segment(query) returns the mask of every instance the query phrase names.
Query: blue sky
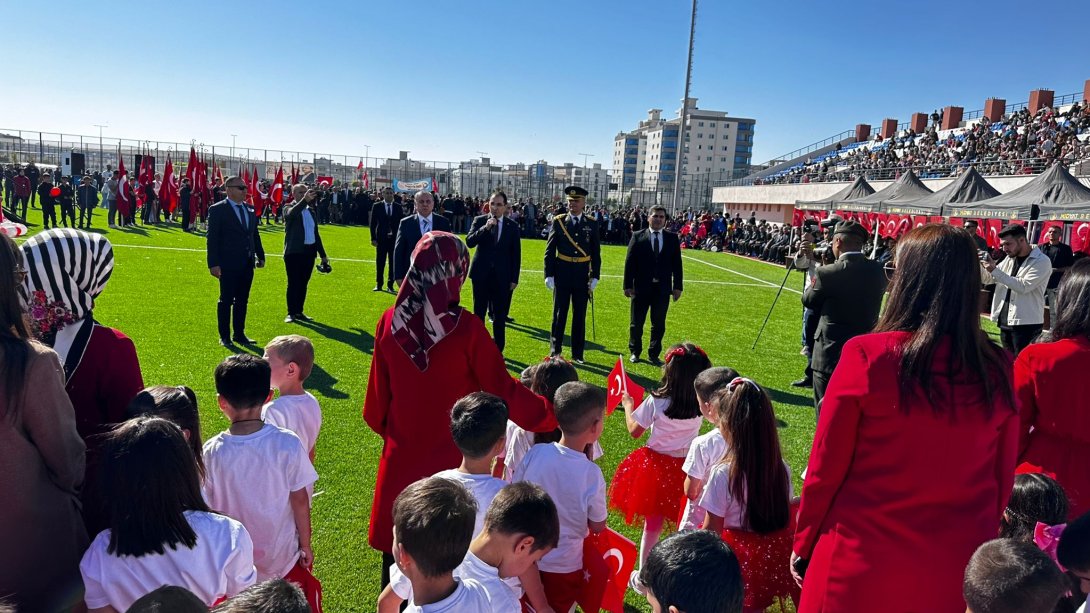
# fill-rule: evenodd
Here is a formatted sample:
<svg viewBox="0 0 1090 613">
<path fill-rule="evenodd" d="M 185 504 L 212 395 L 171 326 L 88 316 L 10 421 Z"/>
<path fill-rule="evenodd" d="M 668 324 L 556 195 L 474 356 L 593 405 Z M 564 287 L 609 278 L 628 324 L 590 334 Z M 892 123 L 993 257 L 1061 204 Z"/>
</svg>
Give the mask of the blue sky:
<svg viewBox="0 0 1090 613">
<path fill-rule="evenodd" d="M 598 0 L 337 2 L 70 2 L 66 0 L 44 7 L 34 2 L 8 3 L 4 22 L 27 25 L 5 29 L 6 90 L 0 103 L 0 126 L 98 135 L 94 124 L 108 124 L 106 136 L 230 145 L 232 133 L 246 146 L 355 155 L 394 156 L 404 148 L 415 159 L 458 161 L 486 152 L 496 162 L 583 162 L 582 152 L 609 168 L 614 134 L 635 126 L 652 106 L 675 112 L 683 91 L 690 2 L 683 0 L 603 2 Z M 1030 4 L 1005 0 L 987 3 L 877 1 L 817 2 L 734 2 L 703 0 L 699 8 L 692 90 L 701 107 L 757 119 L 753 161 L 762 161 L 855 126 L 954 104 L 977 110 L 990 95 L 1021 103 L 1037 87 L 1053 88 L 1058 95 L 1081 90 L 1090 73 L 1090 53 L 1074 24 L 1088 21 L 1090 4 L 1083 0 Z"/>
</svg>

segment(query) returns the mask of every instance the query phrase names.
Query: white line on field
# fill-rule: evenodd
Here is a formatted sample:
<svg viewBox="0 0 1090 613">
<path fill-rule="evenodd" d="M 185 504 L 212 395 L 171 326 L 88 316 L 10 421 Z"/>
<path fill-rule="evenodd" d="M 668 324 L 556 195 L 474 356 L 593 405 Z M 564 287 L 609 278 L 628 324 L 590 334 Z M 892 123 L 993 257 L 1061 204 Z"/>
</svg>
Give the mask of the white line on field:
<svg viewBox="0 0 1090 613">
<path fill-rule="evenodd" d="M 754 280 L 760 283 L 740 283 L 710 280 L 701 280 L 689 279 L 686 283 L 694 283 L 725 286 L 754 287 L 768 288 L 766 287 L 778 288 L 778 286 L 770 282 L 688 256 L 682 256 L 689 259 Z M 119 247 L 199 253 L 205 253 L 204 249 L 185 248 L 177 247 L 112 243 L 112 247 Z M 344 258 L 329 258 L 334 262 L 367 263 L 373 264 L 375 260 Z M 283 254 L 266 252 L 266 257 L 283 257 Z M 613 278 L 622 278 L 622 275 L 606 274 L 602 277 Z M 542 270 L 528 269 L 521 269 L 525 272 L 542 273 Z M 796 293 L 801 294 L 799 291 L 789 288 L 784 288 Z"/>
<path fill-rule="evenodd" d="M 684 258 L 704 264 L 708 266 L 728 272 L 753 280 L 770 287 L 779 288 L 777 284 L 743 273 L 687 255 L 683 255 Z M 801 295 L 803 292 L 785 285 L 783 289 Z"/>
</svg>

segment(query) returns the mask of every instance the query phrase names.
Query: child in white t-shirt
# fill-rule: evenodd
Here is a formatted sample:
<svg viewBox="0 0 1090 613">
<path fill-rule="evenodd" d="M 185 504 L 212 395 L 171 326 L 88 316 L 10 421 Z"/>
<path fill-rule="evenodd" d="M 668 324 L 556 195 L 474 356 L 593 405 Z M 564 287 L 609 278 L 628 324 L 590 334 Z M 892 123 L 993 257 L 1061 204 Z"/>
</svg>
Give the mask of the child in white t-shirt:
<svg viewBox="0 0 1090 613">
<path fill-rule="evenodd" d="M 317 399 L 304 389 L 304 383 L 312 371 L 315 359 L 314 347 L 309 339 L 300 335 L 275 336 L 266 346 L 264 357 L 269 363 L 271 371 L 271 386 L 279 391 L 279 397 L 263 406 L 262 417 L 265 422 L 294 432 L 299 438 L 313 463 L 315 456 L 315 448 L 322 422 L 321 410 Z"/>
<path fill-rule="evenodd" d="M 109 512 L 109 529 L 99 533 L 83 556 L 80 568 L 86 590 L 85 601 L 89 609 L 125 611 L 140 598 L 163 585 L 179 586 L 191 592 L 207 607 L 227 596 L 235 595 L 255 582 L 254 548 L 247 530 L 236 520 L 211 512 L 201 496 L 197 466 L 180 428 L 158 417 L 137 417 L 124 422 L 109 434 L 103 449 L 101 490 Z"/>
<path fill-rule="evenodd" d="M 545 398 L 552 404 L 557 389 L 565 383 L 579 380 L 578 373 L 571 364 L 558 356 L 550 356 L 538 364 L 532 365 L 523 370 L 520 379 L 522 384 L 535 393 Z M 534 444 L 557 442 L 561 436 L 558 428 L 553 433 L 536 433 L 527 431 L 508 419 L 506 431 L 506 444 L 499 457 L 494 474 L 501 477 L 506 481 L 511 482 L 515 470 L 521 463 L 524 456 Z"/>
<path fill-rule="evenodd" d="M 712 366 L 704 351 L 690 342 L 674 345 L 666 354 L 661 386 L 649 394 L 637 408 L 631 396 L 624 394 L 622 400 L 628 430 L 633 438 L 638 438 L 649 430 L 650 434 L 645 445 L 634 450 L 619 465 L 610 484 L 609 507 L 623 513 L 626 523 L 632 525 L 638 519 L 644 522 L 640 546 L 640 566 L 645 560 L 667 523 L 675 523 L 678 519 L 684 494 L 682 465 L 691 443 L 700 431 L 702 420 L 693 382 L 701 372 Z M 631 577 L 639 576 L 637 567 Z"/>
<path fill-rule="evenodd" d="M 231 423 L 229 430 L 218 434 L 205 443 L 203 453 L 207 471 L 204 486 L 205 498 L 210 506 L 242 522 L 253 538 L 258 579 L 282 578 L 296 571 L 296 565 L 308 570 L 313 564 L 309 497 L 306 488 L 318 479 L 299 437 L 287 430 L 263 422 L 260 417 L 262 404 L 271 396 L 269 365 L 264 359 L 245 354 L 227 357 L 214 371 L 219 406 Z"/>
<path fill-rule="evenodd" d="M 694 381 L 694 386 L 701 413 L 705 419 L 715 427 L 707 433 L 697 436 L 691 444 L 682 467 L 686 476 L 684 483 L 686 502 L 678 528 L 680 530 L 701 529 L 706 512 L 696 504 L 712 467 L 723 458 L 726 450 L 726 444 L 717 426 L 718 420 L 715 407 L 710 401 L 714 393 L 724 388 L 739 375 L 734 369 L 727 367 L 712 367 L 700 373 Z"/>
</svg>

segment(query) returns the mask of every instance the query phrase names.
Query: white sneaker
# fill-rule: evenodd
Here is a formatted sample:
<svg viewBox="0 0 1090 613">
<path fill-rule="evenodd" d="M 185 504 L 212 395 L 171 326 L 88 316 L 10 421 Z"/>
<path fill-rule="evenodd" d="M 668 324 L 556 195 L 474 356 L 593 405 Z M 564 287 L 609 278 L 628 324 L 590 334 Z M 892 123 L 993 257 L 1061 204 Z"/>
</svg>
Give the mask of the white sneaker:
<svg viewBox="0 0 1090 613">
<path fill-rule="evenodd" d="M 636 593 L 642 596 L 646 596 L 646 588 L 639 579 L 639 569 L 634 569 L 631 574 L 628 583 L 628 587 Z"/>
</svg>

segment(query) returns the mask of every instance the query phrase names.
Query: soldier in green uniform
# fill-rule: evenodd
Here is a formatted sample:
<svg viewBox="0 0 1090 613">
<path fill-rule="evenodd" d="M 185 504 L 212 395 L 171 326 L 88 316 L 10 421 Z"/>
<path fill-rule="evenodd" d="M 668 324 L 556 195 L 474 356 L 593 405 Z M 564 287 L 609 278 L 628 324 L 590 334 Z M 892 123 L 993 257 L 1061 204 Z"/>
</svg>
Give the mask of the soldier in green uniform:
<svg viewBox="0 0 1090 613">
<path fill-rule="evenodd" d="M 573 360 L 578 363 L 584 363 L 585 327 L 587 304 L 599 280 L 601 264 L 599 235 L 597 221 L 584 214 L 588 191 L 578 186 L 568 186 L 564 191 L 569 207 L 568 213 L 555 215 L 548 235 L 544 259 L 545 284 L 553 293 L 553 310 L 550 353 L 554 356 L 561 356 L 569 305 L 572 307 L 571 348 Z"/>
</svg>

